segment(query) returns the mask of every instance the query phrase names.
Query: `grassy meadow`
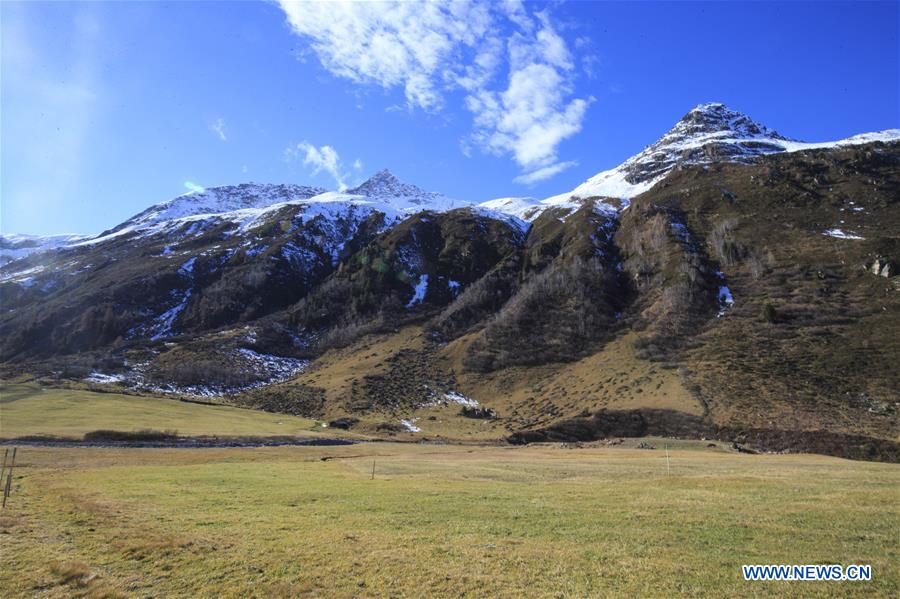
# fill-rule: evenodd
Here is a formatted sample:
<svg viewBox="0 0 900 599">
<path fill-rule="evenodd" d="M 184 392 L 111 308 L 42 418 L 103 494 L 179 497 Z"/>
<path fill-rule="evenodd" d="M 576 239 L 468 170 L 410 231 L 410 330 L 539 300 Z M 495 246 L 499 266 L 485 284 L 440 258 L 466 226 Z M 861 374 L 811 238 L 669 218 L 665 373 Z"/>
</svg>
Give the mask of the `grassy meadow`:
<svg viewBox="0 0 900 599">
<path fill-rule="evenodd" d="M 0 519 L 0 585 L 6 597 L 290 597 L 463 596 L 467 597 L 742 596 L 899 596 L 900 587 L 900 468 L 893 464 L 856 462 L 811 455 L 743 455 L 697 442 L 670 442 L 671 470 L 667 476 L 665 451 L 636 449 L 638 441 L 626 440 L 621 446 L 470 446 L 372 443 L 335 447 L 176 449 L 20 448 L 13 494 Z M 871 563 L 874 581 L 864 583 L 836 582 L 744 583 L 739 569 L 742 563 Z"/>
<path fill-rule="evenodd" d="M 97 430 L 135 431 L 144 429 L 173 430 L 181 435 L 190 436 L 204 435 L 243 436 L 312 435 L 317 428 L 314 420 L 283 414 L 276 414 L 227 406 L 197 404 L 170 399 L 88 391 L 78 389 L 44 388 L 35 383 L 7 383 L 0 384 L 0 438 L 12 438 L 30 435 L 48 435 L 80 439 L 85 433 Z M 329 431 L 329 436 L 333 436 L 336 431 Z"/>
</svg>

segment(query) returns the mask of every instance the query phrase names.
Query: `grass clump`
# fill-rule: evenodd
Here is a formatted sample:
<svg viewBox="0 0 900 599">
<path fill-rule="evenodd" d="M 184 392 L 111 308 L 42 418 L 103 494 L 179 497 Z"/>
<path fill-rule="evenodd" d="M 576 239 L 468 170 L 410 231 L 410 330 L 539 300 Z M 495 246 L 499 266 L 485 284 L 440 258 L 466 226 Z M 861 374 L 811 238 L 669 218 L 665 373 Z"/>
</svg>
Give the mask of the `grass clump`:
<svg viewBox="0 0 900 599">
<path fill-rule="evenodd" d="M 79 561 L 55 564 L 51 567 L 51 571 L 59 580 L 61 584 L 69 584 L 80 587 L 85 587 L 97 576 L 92 571 L 87 564 Z"/>
</svg>

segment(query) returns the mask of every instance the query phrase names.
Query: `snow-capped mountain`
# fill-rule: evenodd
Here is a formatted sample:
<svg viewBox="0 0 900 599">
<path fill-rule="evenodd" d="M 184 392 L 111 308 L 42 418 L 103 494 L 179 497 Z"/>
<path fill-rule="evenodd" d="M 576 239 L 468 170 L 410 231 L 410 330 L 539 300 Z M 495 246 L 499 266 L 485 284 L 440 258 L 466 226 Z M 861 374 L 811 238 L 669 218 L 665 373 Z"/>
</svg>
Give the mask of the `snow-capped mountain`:
<svg viewBox="0 0 900 599">
<path fill-rule="evenodd" d="M 355 188 L 341 192 L 328 191 L 323 188 L 295 185 L 249 183 L 208 188 L 201 192 L 191 192 L 153 206 L 98 236 L 75 240 L 72 245 L 95 245 L 119 237 L 136 234 L 144 236 L 160 234 L 174 235 L 179 231 L 186 235 L 192 235 L 219 225 L 246 231 L 263 222 L 272 215 L 288 207 L 296 209 L 304 222 L 320 216 L 327 220 L 351 218 L 357 220 L 364 219 L 374 212 L 384 215 L 386 227 L 411 214 L 425 210 L 442 211 L 470 205 L 401 181 L 386 168 Z"/>
<path fill-rule="evenodd" d="M 277 204 L 305 200 L 328 191 L 324 188 L 287 184 L 268 184 L 246 183 L 242 184 L 207 188 L 200 192 L 190 192 L 153 206 L 125 221 L 109 232 L 115 232 L 126 228 L 134 230 L 150 227 L 161 222 L 187 217 L 200 215 L 219 214 L 241 210 L 265 208 Z"/>
<path fill-rule="evenodd" d="M 534 218 L 544 209 L 551 207 L 575 208 L 580 204 L 580 200 L 592 197 L 628 199 L 647 191 L 674 169 L 681 166 L 711 164 L 715 162 L 729 162 L 748 163 L 760 156 L 769 154 L 841 147 L 881 141 L 888 142 L 900 141 L 900 129 L 891 129 L 879 132 L 861 134 L 842 140 L 830 142 L 810 143 L 790 139 L 719 103 L 700 104 L 690 111 L 657 141 L 615 168 L 598 173 L 571 191 L 547 198 L 530 206 L 519 201 L 511 209 L 521 214 L 530 213 L 529 220 Z"/>
<path fill-rule="evenodd" d="M 428 191 L 411 184 L 403 182 L 387 169 L 383 169 L 358 186 L 341 192 L 325 192 L 309 199 L 308 205 L 331 203 L 341 203 L 350 205 L 367 206 L 383 213 L 391 220 L 426 210 L 439 212 L 472 205 L 472 203 L 449 198 L 441 193 Z"/>
<path fill-rule="evenodd" d="M 244 222 L 287 205 L 303 205 L 344 203 L 370 206 L 398 214 L 426 210 L 445 210 L 464 204 L 447 198 L 440 193 L 426 191 L 414 185 L 403 182 L 385 168 L 357 187 L 341 192 L 334 192 L 323 188 L 288 184 L 264 184 L 252 183 L 208 188 L 201 192 L 191 192 L 154 206 L 144 211 L 112 229 L 110 233 L 126 229 L 135 230 L 150 228 L 164 222 L 185 219 L 196 220 L 200 217 L 217 215 L 220 220 Z"/>
<path fill-rule="evenodd" d="M 900 227 L 896 191 L 900 185 L 900 130 L 864 134 L 837 142 L 810 144 L 789 139 L 719 104 L 697 106 L 652 146 L 567 193 L 548 198 L 504 197 L 480 203 L 453 200 L 402 181 L 386 170 L 342 192 L 302 186 L 249 184 L 211 188 L 157 204 L 96 238 L 0 236 L 0 247 L 25 256 L 0 268 L 0 366 L 4 372 L 79 379 L 91 384 L 119 384 L 147 392 L 239 394 L 247 405 L 317 417 L 417 409 L 458 391 L 490 405 L 500 382 L 540 401 L 494 404 L 500 424 L 512 430 L 549 426 L 607 405 L 651 408 L 656 419 L 672 392 L 672 409 L 692 405 L 690 414 L 709 412 L 710 422 L 733 422 L 742 432 L 788 421 L 802 431 L 816 427 L 895 438 L 897 376 L 883 365 L 898 361 L 890 335 L 871 332 L 896 330 L 900 304 L 896 232 Z M 638 374 L 626 385 L 606 365 L 611 354 Z M 322 374 L 334 358 L 352 366 L 339 384 Z M 664 369 L 673 377 L 664 386 L 647 384 Z M 683 434 L 686 421 L 677 417 L 666 433 Z M 853 314 L 865 315 L 866 326 L 856 326 Z M 858 360 L 858 347 L 867 347 L 866 360 Z"/>
<path fill-rule="evenodd" d="M 415 212 L 421 210 L 445 210 L 463 206 L 470 203 L 451 199 L 437 192 L 429 192 L 414 185 L 402 182 L 392 173 L 388 169 L 383 169 L 357 187 L 344 191 L 344 195 L 383 201 L 401 212 Z"/>
<path fill-rule="evenodd" d="M 788 138 L 719 103 L 705 103 L 692 109 L 657 141 L 615 168 L 600 172 L 570 191 L 541 200 L 529 197 L 503 197 L 479 203 L 452 199 L 401 181 L 387 169 L 380 171 L 359 186 L 339 192 L 303 185 L 249 183 L 208 188 L 200 192 L 191 192 L 153 206 L 98 236 L 53 236 L 49 237 L 5 236 L 0 239 L 0 265 L 40 251 L 82 245 L 94 245 L 116 237 L 136 233 L 144 235 L 177 231 L 190 235 L 218 224 L 225 223 L 246 230 L 287 206 L 299 206 L 305 221 L 320 216 L 327 219 L 344 218 L 352 211 L 360 219 L 373 212 L 384 214 L 386 227 L 410 215 L 426 210 L 439 212 L 466 207 L 474 208 L 484 216 L 497 218 L 524 227 L 550 207 L 572 212 L 587 198 L 611 198 L 617 200 L 595 202 L 595 209 L 613 216 L 628 204 L 627 200 L 647 191 L 674 169 L 683 166 L 728 162 L 749 163 L 763 155 L 806 150 L 834 148 L 880 141 L 893 142 L 900 140 L 900 128 L 862 134 L 834 142 L 807 143 Z"/>
</svg>

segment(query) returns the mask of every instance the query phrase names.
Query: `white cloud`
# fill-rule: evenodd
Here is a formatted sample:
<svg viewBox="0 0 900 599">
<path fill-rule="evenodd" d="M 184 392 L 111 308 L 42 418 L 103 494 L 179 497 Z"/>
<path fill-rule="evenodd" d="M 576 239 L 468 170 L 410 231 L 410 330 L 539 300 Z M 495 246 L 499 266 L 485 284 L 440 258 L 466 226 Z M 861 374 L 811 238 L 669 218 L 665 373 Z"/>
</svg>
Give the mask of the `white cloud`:
<svg viewBox="0 0 900 599">
<path fill-rule="evenodd" d="M 568 161 L 564 162 L 558 162 L 546 167 L 540 168 L 531 172 L 519 176 L 514 179 L 515 183 L 527 184 L 530 185 L 550 178 L 561 172 L 578 164 L 578 161 Z"/>
<path fill-rule="evenodd" d="M 598 56 L 591 54 L 584 54 L 581 59 L 582 70 L 588 78 L 592 80 L 597 78 L 599 69 L 601 62 L 600 58 Z"/>
<path fill-rule="evenodd" d="M 323 171 L 332 176 L 338 187 L 339 191 L 345 190 L 348 186 L 345 181 L 349 175 L 344 172 L 344 168 L 337 151 L 329 145 L 317 147 L 305 141 L 284 150 L 287 161 L 302 160 L 304 165 L 312 167 L 312 174 L 316 175 Z M 358 170 L 362 169 L 362 163 L 357 159 L 353 164 L 354 169 Z"/>
<path fill-rule="evenodd" d="M 195 193 L 201 193 L 205 191 L 204 187 L 191 181 L 184 181 L 184 185 L 190 192 Z"/>
<path fill-rule="evenodd" d="M 216 134 L 219 138 L 223 142 L 227 141 L 226 131 L 226 127 L 225 122 L 223 118 L 219 118 L 209 125 L 209 130 Z"/>
<path fill-rule="evenodd" d="M 301 2 L 285 0 L 280 3 L 294 32 L 311 40 L 311 47 L 325 67 L 334 74 L 361 83 L 376 83 L 386 88 L 401 87 L 409 104 L 428 110 L 441 108 L 441 76 L 449 60 L 461 45 L 474 45 L 478 37 L 486 33 L 490 23 L 488 8 L 476 4 L 427 2 Z"/>
<path fill-rule="evenodd" d="M 361 84 L 373 84 L 403 91 L 408 109 L 420 109 L 433 113 L 443 109 L 451 92 L 463 91 L 464 106 L 473 116 L 473 131 L 461 147 L 477 147 L 494 155 L 510 155 L 525 173 L 516 180 L 540 180 L 540 173 L 557 173 L 566 168 L 558 159 L 558 144 L 580 131 L 586 111 L 593 98 L 573 98 L 577 70 L 565 39 L 558 34 L 548 11 L 532 12 L 519 0 L 499 2 L 302 2 L 279 0 L 294 33 L 310 42 L 310 47 L 325 68 L 333 74 Z"/>
</svg>

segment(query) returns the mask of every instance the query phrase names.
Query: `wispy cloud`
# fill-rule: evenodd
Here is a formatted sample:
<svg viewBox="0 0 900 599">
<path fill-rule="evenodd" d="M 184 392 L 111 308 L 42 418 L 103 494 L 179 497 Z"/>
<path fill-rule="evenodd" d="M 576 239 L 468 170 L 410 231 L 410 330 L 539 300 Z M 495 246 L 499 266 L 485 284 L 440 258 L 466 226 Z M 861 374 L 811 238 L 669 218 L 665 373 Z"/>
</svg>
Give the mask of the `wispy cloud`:
<svg viewBox="0 0 900 599">
<path fill-rule="evenodd" d="M 577 73 L 567 42 L 559 35 L 549 12 L 534 12 L 517 0 L 502 2 L 301 2 L 279 0 L 294 33 L 310 41 L 310 47 L 325 68 L 333 74 L 357 83 L 379 85 L 386 89 L 401 89 L 408 108 L 434 112 L 444 109 L 451 92 L 462 91 L 463 105 L 473 116 L 473 130 L 460 147 L 476 147 L 490 154 L 511 156 L 524 172 L 517 180 L 540 180 L 540 173 L 557 173 L 568 167 L 558 159 L 558 144 L 579 132 L 592 98 L 573 98 Z"/>
<path fill-rule="evenodd" d="M 328 145 L 317 147 L 305 141 L 293 146 L 288 147 L 285 151 L 285 156 L 288 161 L 301 160 L 305 166 L 311 167 L 313 176 L 323 171 L 331 176 L 336 182 L 339 191 L 345 190 L 348 186 L 345 182 L 349 175 L 345 171 L 338 153 L 334 148 Z M 358 171 L 362 168 L 362 164 L 357 158 L 352 167 Z"/>
<path fill-rule="evenodd" d="M 195 193 L 201 193 L 205 191 L 204 187 L 191 181 L 184 181 L 184 185 L 190 192 Z"/>
<path fill-rule="evenodd" d="M 565 162 L 558 162 L 546 167 L 540 168 L 534 171 L 519 176 L 514 179 L 514 182 L 529 185 L 548 179 L 565 170 L 577 165 L 578 161 L 567 161 Z"/>
<path fill-rule="evenodd" d="M 227 141 L 226 128 L 224 119 L 220 117 L 213 122 L 209 126 L 209 130 L 217 135 L 220 140 L 224 142 Z"/>
</svg>

